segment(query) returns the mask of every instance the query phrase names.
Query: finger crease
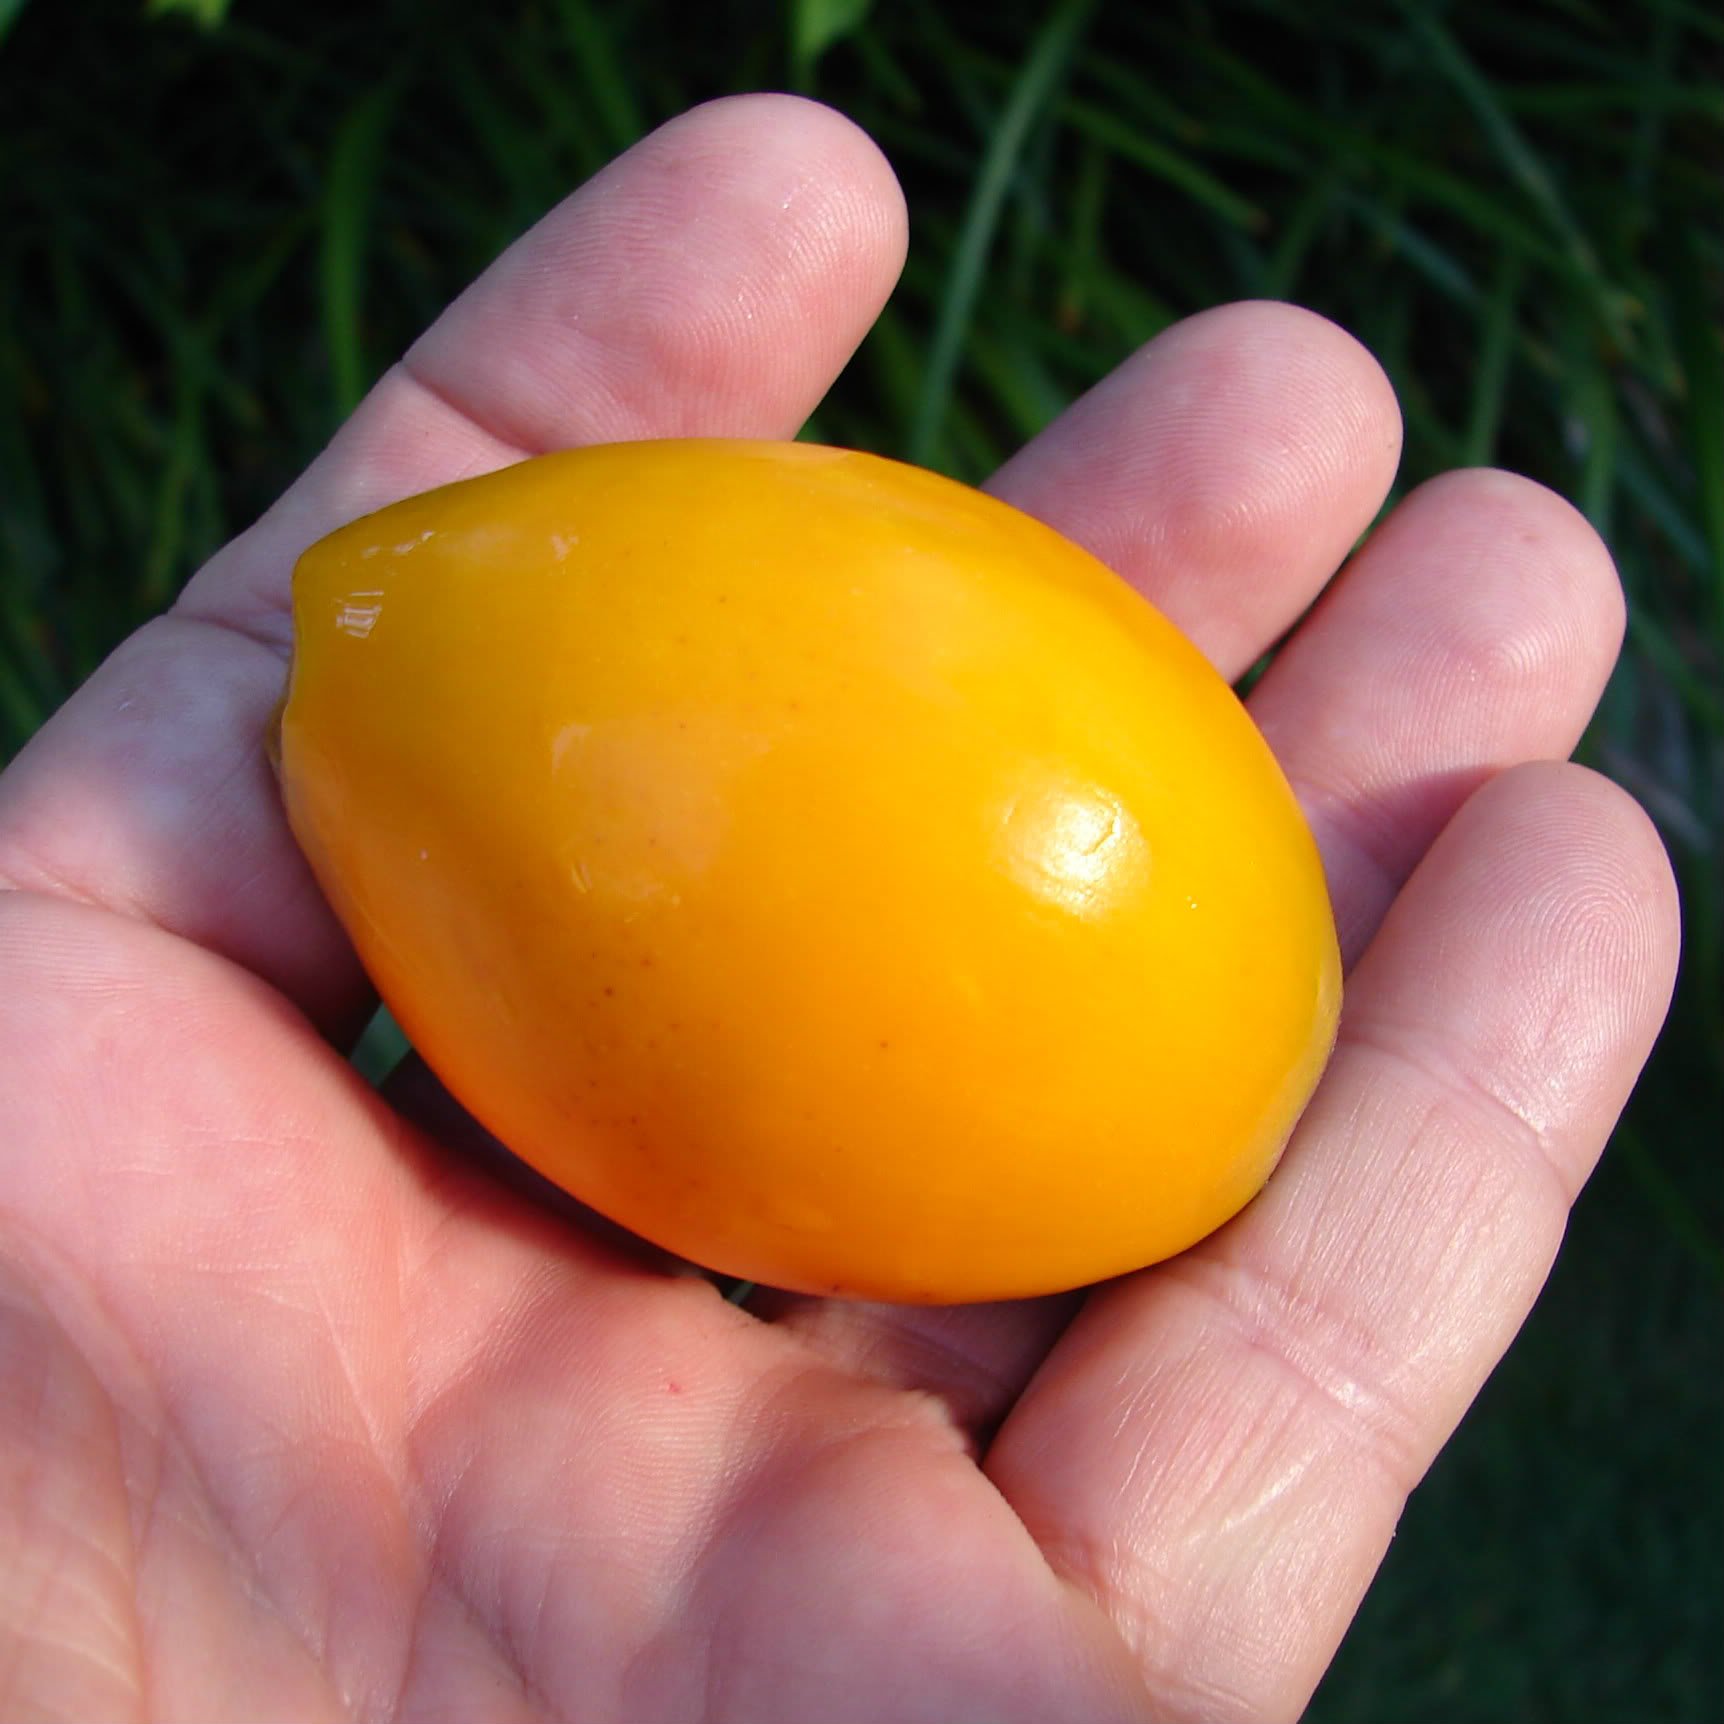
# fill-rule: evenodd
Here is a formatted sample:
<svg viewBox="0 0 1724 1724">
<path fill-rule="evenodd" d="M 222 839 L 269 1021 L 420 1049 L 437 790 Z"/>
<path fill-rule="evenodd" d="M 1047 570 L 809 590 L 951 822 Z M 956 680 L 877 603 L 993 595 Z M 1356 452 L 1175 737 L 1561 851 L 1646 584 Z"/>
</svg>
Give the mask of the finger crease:
<svg viewBox="0 0 1724 1724">
<path fill-rule="evenodd" d="M 479 413 L 458 398 L 444 385 L 438 382 L 415 361 L 413 349 L 396 362 L 393 369 L 401 378 L 421 391 L 439 407 L 453 414 L 496 443 L 506 455 L 518 460 L 527 458 L 537 451 L 524 445 L 498 423 Z"/>
<path fill-rule="evenodd" d="M 1412 1408 L 1388 1386 L 1383 1347 L 1372 1325 L 1324 1291 L 1301 1286 L 1302 1272 L 1315 1281 L 1321 1277 L 1300 1263 L 1285 1271 L 1266 1263 L 1198 1251 L 1167 1264 L 1169 1276 L 1194 1292 L 1223 1320 L 1239 1343 L 1264 1359 L 1295 1388 L 1302 1404 L 1318 1408 L 1326 1422 L 1347 1432 L 1402 1498 L 1414 1486 L 1426 1466 L 1425 1446 L 1418 1438 L 1420 1423 Z"/>
<path fill-rule="evenodd" d="M 1429 1028 L 1417 1025 L 1400 1028 L 1387 1018 L 1343 1020 L 1336 1050 L 1355 1048 L 1399 1065 L 1411 1072 L 1421 1088 L 1435 1088 L 1446 1098 L 1485 1118 L 1498 1140 L 1507 1138 L 1566 1213 L 1578 1192 L 1578 1183 L 1565 1177 L 1548 1132 L 1504 1094 L 1488 1086 L 1479 1075 L 1460 1062 L 1448 1060 L 1435 1053 Z"/>
</svg>

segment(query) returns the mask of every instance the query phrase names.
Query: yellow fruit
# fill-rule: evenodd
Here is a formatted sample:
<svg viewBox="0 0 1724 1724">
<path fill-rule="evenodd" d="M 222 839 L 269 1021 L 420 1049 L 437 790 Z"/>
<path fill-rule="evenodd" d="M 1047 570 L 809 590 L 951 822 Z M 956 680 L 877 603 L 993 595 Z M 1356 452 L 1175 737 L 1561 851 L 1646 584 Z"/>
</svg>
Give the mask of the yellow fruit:
<svg viewBox="0 0 1724 1724">
<path fill-rule="evenodd" d="M 1265 1180 L 1329 1053 L 1341 991 L 1335 934 L 1318 853 L 1281 773 L 1232 691 L 1168 622 L 1091 556 L 1010 507 L 932 474 L 857 453 L 790 444 L 672 440 L 558 453 L 404 501 L 340 530 L 305 553 L 295 574 L 296 648 L 279 749 L 292 826 L 383 996 L 433 1069 L 479 1121 L 554 1182 L 627 1227 L 718 1272 L 805 1291 L 924 1302 L 1001 1298 L 1082 1285 L 1177 1253 L 1237 1212 Z"/>
</svg>

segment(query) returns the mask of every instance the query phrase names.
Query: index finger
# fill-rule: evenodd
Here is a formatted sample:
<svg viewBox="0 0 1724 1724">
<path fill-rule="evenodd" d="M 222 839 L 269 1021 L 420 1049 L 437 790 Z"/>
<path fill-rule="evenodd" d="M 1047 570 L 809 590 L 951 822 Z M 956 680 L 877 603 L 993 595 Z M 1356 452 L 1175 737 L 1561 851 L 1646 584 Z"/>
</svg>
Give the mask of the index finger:
<svg viewBox="0 0 1724 1724">
<path fill-rule="evenodd" d="M 123 644 L 0 778 L 0 883 L 66 894 L 149 920 L 233 959 L 277 985 L 334 1034 L 350 1030 L 370 999 L 356 962 L 292 841 L 260 746 L 290 648 L 289 591 L 292 564 L 301 549 L 340 523 L 406 495 L 555 447 L 659 435 L 792 436 L 875 318 L 903 263 L 904 204 L 888 165 L 863 133 L 829 109 L 791 97 L 751 96 L 710 103 L 663 126 L 566 200 L 497 262 L 380 383 L 291 491 L 192 580 L 176 607 Z"/>
</svg>

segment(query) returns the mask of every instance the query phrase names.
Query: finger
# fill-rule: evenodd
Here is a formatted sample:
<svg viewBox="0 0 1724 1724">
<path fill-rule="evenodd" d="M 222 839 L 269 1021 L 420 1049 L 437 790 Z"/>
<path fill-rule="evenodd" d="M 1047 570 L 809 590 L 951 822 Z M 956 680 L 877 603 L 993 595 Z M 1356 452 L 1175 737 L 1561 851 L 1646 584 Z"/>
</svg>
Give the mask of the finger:
<svg viewBox="0 0 1724 1724">
<path fill-rule="evenodd" d="M 1393 478 L 1401 429 L 1392 390 L 1371 355 L 1333 323 L 1289 305 L 1230 305 L 1191 318 L 1162 334 L 1084 397 L 995 476 L 989 488 L 1085 545 L 1150 597 L 1232 678 L 1245 669 L 1309 603 L 1374 516 Z M 1076 1309 L 1073 1298 L 937 1311 L 773 1296 L 749 1302 L 842 1367 L 943 1399 L 957 1422 L 983 1443 Z"/>
<path fill-rule="evenodd" d="M 986 1449 L 1001 1418 L 1016 1401 L 1083 1302 L 1082 1292 L 1035 1299 L 941 1307 L 905 1306 L 820 1299 L 764 1289 L 747 1298 L 748 1310 L 790 1334 L 831 1367 L 881 1386 L 932 1397 L 978 1455 Z"/>
<path fill-rule="evenodd" d="M 201 572 L 188 591 L 184 609 L 242 623 L 287 648 L 287 576 L 300 549 L 337 526 L 404 496 L 553 448 L 672 435 L 792 437 L 871 325 L 901 269 L 906 241 L 903 200 L 888 164 L 862 132 L 828 108 L 792 96 L 749 96 L 714 102 L 669 122 L 595 177 L 500 258 L 410 349 L 280 504 Z"/>
<path fill-rule="evenodd" d="M 1602 1146 L 1660 1024 L 1674 977 L 1677 914 L 1668 864 L 1647 819 L 1616 787 L 1578 768 L 1540 764 L 1501 775 L 1469 800 L 1418 869 L 1354 974 L 1336 1056 L 1275 1180 L 1239 1219 L 1190 1253 L 1096 1295 L 1028 1390 L 991 1451 L 987 1467 L 1060 1573 L 1101 1602 L 1133 1644 L 1169 1716 L 1214 1720 L 1298 1715 L 1384 1551 L 1405 1498 L 1522 1322 L 1556 1252 L 1568 1206 Z"/>
<path fill-rule="evenodd" d="M 1506 473 L 1479 470 L 1446 475 L 1418 489 L 1390 515 L 1279 654 L 1250 698 L 1252 711 L 1297 792 L 1322 850 L 1345 957 L 1357 958 L 1417 860 L 1470 792 L 1493 772 L 1522 761 L 1566 757 L 1580 738 L 1614 665 L 1625 625 L 1622 592 L 1607 548 L 1577 510 L 1544 487 Z"/>
<path fill-rule="evenodd" d="M 1209 310 L 1171 327 L 1094 388 L 997 473 L 988 488 L 1085 546 L 1149 597 L 1233 681 L 1305 610 L 1374 517 L 1392 484 L 1401 446 L 1400 419 L 1392 388 L 1374 358 L 1350 335 L 1313 313 L 1286 304 L 1247 302 Z"/>
<path fill-rule="evenodd" d="M 367 997 L 353 957 L 292 844 L 259 744 L 283 678 L 289 574 L 297 551 L 336 523 L 402 495 L 551 446 L 660 432 L 791 435 L 877 314 L 903 258 L 903 206 L 887 165 L 864 135 L 831 111 L 790 97 L 750 97 L 712 104 L 669 124 L 590 182 L 521 241 L 381 383 L 284 501 L 197 577 L 174 612 L 125 643 L 0 779 L 0 880 L 79 897 L 156 923 L 233 958 L 281 987 L 333 1033 L 350 1024 Z"/>
</svg>

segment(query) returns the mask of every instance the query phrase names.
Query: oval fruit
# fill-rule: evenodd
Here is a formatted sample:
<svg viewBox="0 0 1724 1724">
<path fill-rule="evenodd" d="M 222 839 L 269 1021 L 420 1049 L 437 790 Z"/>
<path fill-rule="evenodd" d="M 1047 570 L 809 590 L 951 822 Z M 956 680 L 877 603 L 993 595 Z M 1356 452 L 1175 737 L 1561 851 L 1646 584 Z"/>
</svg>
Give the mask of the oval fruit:
<svg viewBox="0 0 1724 1724">
<path fill-rule="evenodd" d="M 1229 687 L 1170 624 L 1100 563 L 1033 519 L 959 484 L 877 457 L 804 445 L 693 440 L 604 446 L 551 455 L 398 503 L 340 530 L 305 553 L 295 575 L 296 648 L 280 737 L 281 776 L 292 826 L 386 1002 L 453 1095 L 526 1162 L 614 1221 L 713 1270 L 786 1288 L 908 1301 L 988 1300 L 1083 1285 L 1177 1253 L 1233 1215 L 1264 1182 L 1331 1049 L 1340 992 L 1336 939 L 1318 852 L 1274 759 Z"/>
</svg>

